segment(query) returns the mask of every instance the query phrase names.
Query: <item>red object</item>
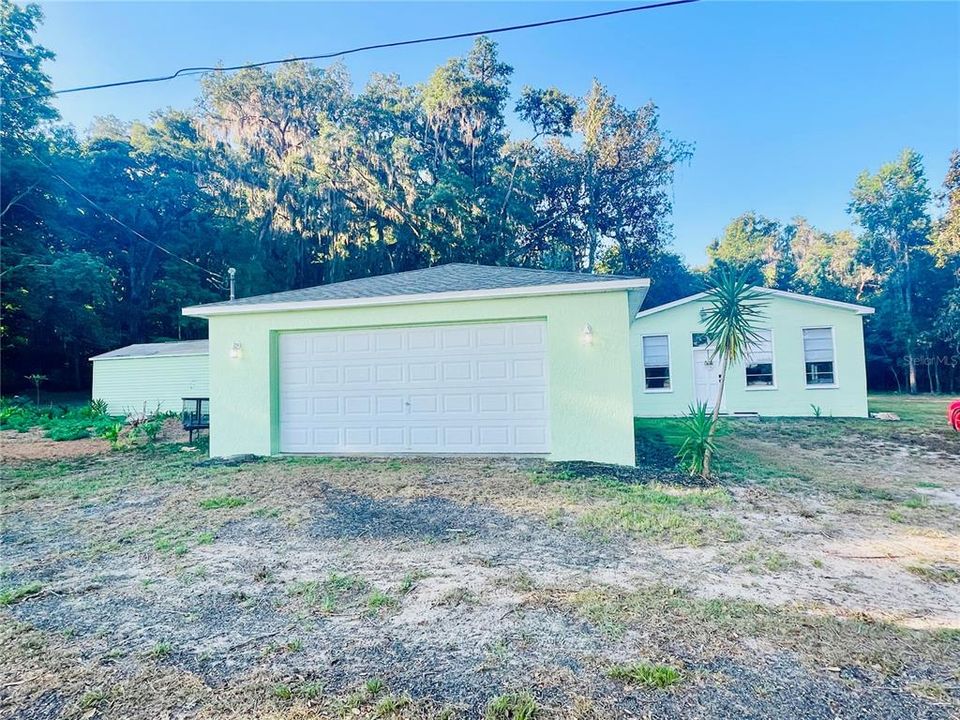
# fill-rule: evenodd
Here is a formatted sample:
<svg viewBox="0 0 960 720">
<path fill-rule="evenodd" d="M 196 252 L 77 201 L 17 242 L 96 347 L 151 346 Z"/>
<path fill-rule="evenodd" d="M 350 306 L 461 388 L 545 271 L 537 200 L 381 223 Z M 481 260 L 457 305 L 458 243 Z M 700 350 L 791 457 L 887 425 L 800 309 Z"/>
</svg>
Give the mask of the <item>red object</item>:
<svg viewBox="0 0 960 720">
<path fill-rule="evenodd" d="M 955 430 L 960 431 L 960 399 L 949 404 L 947 411 L 947 416 L 951 425 Z"/>
</svg>

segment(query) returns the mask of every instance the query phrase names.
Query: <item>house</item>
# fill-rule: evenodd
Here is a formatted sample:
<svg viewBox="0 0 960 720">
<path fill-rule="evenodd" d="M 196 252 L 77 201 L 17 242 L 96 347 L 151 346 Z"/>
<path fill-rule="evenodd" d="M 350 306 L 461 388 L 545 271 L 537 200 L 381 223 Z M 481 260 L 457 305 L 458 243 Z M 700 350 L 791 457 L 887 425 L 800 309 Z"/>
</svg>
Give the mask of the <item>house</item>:
<svg viewBox="0 0 960 720">
<path fill-rule="evenodd" d="M 634 464 L 634 416 L 668 417 L 685 413 L 692 401 L 715 402 L 718 371 L 701 324 L 704 293 L 641 312 L 649 279 L 460 264 L 449 265 L 185 308 L 184 315 L 209 319 L 208 364 L 195 359 L 192 372 L 209 379 L 211 455 L 301 453 L 427 453 L 535 455 L 555 460 L 582 460 Z M 732 414 L 866 416 L 867 410 L 862 318 L 870 308 L 762 288 L 765 305 L 760 338 L 746 362 L 729 368 L 722 411 Z M 135 346 L 94 358 L 95 389 L 113 404 L 143 405 L 134 389 L 160 398 L 162 387 L 177 395 L 157 361 L 173 362 L 185 343 L 174 343 L 168 353 L 154 346 Z M 188 388 L 183 395 L 199 393 L 201 379 Z M 110 355 L 131 351 L 125 361 Z M 108 392 L 109 383 L 127 385 Z"/>
<path fill-rule="evenodd" d="M 745 361 L 728 367 L 721 411 L 730 415 L 751 414 L 770 416 L 867 416 L 867 395 L 862 318 L 874 312 L 872 308 L 766 288 L 755 288 L 763 297 L 763 318 L 758 324 L 759 341 L 751 348 Z M 631 325 L 631 348 L 634 376 L 634 413 L 639 417 L 661 417 L 685 414 L 692 403 L 701 402 L 712 410 L 717 396 L 719 360 L 715 359 L 703 330 L 702 314 L 707 304 L 705 292 L 638 313 Z"/>
<path fill-rule="evenodd" d="M 92 398 L 106 400 L 110 414 L 125 415 L 158 411 L 180 411 L 182 397 L 207 396 L 209 392 L 208 340 L 178 342 L 135 344 L 91 357 L 93 372 Z"/>
</svg>

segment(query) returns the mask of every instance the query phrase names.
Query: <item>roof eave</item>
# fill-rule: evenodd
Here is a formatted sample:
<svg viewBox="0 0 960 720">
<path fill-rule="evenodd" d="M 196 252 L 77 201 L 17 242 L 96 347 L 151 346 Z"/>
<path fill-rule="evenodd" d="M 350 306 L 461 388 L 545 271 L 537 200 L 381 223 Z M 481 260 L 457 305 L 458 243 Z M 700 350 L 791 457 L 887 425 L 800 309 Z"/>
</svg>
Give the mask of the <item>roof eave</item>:
<svg viewBox="0 0 960 720">
<path fill-rule="evenodd" d="M 206 356 L 210 353 L 207 351 L 196 351 L 198 352 L 178 353 L 160 353 L 148 355 L 110 355 L 109 353 L 88 357 L 88 361 L 92 361 L 138 359 L 142 359 L 166 357 L 187 357 Z"/>
<path fill-rule="evenodd" d="M 851 311 L 858 315 L 873 315 L 876 308 L 823 298 L 769 288 L 757 288 L 761 293 L 774 296 L 833 307 L 839 309 Z M 709 293 L 701 292 L 659 306 L 638 312 L 633 319 L 637 319 L 658 313 L 691 302 L 704 299 Z"/>
<path fill-rule="evenodd" d="M 630 278 L 630 279 L 505 288 L 455 291 L 327 300 L 289 301 L 235 305 L 200 305 L 183 308 L 182 315 L 190 317 L 209 317 L 223 315 L 284 312 L 308 310 L 424 303 L 453 302 L 480 299 L 514 298 L 541 295 L 552 295 L 598 293 L 637 289 L 647 291 L 651 281 L 646 278 Z"/>
</svg>

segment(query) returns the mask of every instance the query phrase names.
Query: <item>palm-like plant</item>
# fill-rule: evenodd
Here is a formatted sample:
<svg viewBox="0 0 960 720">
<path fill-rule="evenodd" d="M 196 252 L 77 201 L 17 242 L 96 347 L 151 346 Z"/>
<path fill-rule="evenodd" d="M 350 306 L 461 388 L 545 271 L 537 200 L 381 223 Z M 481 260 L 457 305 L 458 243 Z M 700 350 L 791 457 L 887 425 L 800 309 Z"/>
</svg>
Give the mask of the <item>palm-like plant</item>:
<svg viewBox="0 0 960 720">
<path fill-rule="evenodd" d="M 702 475 L 704 470 L 704 462 L 708 454 L 714 451 L 714 442 L 712 438 L 712 424 L 710 411 L 705 403 L 699 402 L 690 405 L 688 414 L 682 419 L 681 423 L 684 433 L 684 440 L 676 456 L 682 465 L 689 471 L 690 475 Z"/>
<path fill-rule="evenodd" d="M 715 433 L 725 386 L 726 371 L 729 364 L 738 362 L 746 356 L 751 346 L 760 341 L 756 324 L 764 315 L 763 295 L 747 281 L 746 274 L 726 268 L 720 271 L 709 280 L 706 295 L 707 306 L 703 312 L 704 327 L 712 348 L 712 358 L 720 357 L 719 384 L 716 400 L 714 404 L 701 474 L 705 478 L 710 477 L 713 452 L 713 437 Z"/>
</svg>

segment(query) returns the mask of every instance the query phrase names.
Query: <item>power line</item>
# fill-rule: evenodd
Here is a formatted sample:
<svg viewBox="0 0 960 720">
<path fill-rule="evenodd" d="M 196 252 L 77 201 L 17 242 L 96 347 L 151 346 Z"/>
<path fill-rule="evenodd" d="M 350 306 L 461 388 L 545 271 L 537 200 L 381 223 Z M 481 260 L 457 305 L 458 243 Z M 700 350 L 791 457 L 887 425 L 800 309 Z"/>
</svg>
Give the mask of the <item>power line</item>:
<svg viewBox="0 0 960 720">
<path fill-rule="evenodd" d="M 296 57 L 223 67 L 203 66 L 181 68 L 170 75 L 75 87 L 38 93 L 33 97 L 44 97 L 109 88 L 169 81 L 179 77 L 210 72 L 227 72 L 302 61 L 331 59 L 373 50 L 392 48 L 474 37 L 482 35 L 490 35 L 576 22 L 698 2 L 698 0 L 665 0 L 665 1 L 582 15 L 460 33 L 367 45 L 329 53 Z"/>
<path fill-rule="evenodd" d="M 123 228 L 138 238 L 157 248 L 171 257 L 197 269 L 222 283 L 224 278 L 219 274 L 205 268 L 194 262 L 180 256 L 134 229 L 120 220 L 93 200 L 71 183 L 60 175 L 49 165 L 28 149 L 29 154 L 41 165 L 47 169 L 50 175 L 72 190 L 82 198 L 92 207 Z"/>
</svg>

